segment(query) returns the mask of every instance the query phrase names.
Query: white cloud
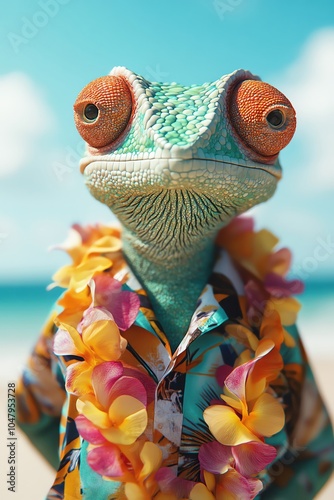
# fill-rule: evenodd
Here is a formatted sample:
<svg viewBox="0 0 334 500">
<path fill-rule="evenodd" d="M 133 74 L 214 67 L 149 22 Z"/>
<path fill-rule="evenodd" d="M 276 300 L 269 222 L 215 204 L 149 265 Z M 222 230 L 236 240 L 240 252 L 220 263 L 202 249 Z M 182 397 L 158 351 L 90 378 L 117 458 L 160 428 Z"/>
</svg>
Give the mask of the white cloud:
<svg viewBox="0 0 334 500">
<path fill-rule="evenodd" d="M 288 69 L 278 87 L 291 99 L 297 113 L 297 129 L 296 138 L 303 142 L 308 161 L 303 165 L 302 188 L 315 193 L 325 192 L 334 189 L 334 156 L 333 152 L 334 128 L 334 28 L 327 28 L 315 32 L 305 45 L 300 56 L 292 66 Z"/>
<path fill-rule="evenodd" d="M 0 177 L 5 176 L 17 171 L 22 167 L 32 158 L 38 141 L 43 134 L 51 129 L 54 123 L 54 118 L 52 112 L 44 101 L 38 90 L 29 77 L 22 73 L 11 73 L 0 77 L 0 149 L 1 153 L 0 160 Z"/>
</svg>

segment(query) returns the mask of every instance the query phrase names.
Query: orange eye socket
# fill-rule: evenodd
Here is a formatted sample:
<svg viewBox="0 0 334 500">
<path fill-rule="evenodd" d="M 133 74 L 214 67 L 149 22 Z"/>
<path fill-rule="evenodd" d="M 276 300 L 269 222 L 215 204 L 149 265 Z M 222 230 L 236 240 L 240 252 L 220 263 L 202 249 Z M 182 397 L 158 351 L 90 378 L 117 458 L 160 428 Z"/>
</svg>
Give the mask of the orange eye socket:
<svg viewBox="0 0 334 500">
<path fill-rule="evenodd" d="M 79 133 L 86 142 L 91 146 L 95 148 L 102 148 L 112 143 L 122 134 L 130 120 L 132 109 L 132 98 L 130 90 L 126 82 L 123 78 L 114 76 L 106 76 L 97 79 L 88 84 L 79 94 L 74 105 L 74 113 L 75 123 Z"/>
<path fill-rule="evenodd" d="M 266 83 L 254 80 L 244 80 L 233 91 L 231 98 L 229 109 L 230 119 L 233 126 L 238 135 L 249 148 L 259 155 L 266 157 L 275 156 L 289 143 L 294 134 L 296 126 L 296 121 L 295 112 L 289 100 L 280 92 L 277 89 Z"/>
</svg>

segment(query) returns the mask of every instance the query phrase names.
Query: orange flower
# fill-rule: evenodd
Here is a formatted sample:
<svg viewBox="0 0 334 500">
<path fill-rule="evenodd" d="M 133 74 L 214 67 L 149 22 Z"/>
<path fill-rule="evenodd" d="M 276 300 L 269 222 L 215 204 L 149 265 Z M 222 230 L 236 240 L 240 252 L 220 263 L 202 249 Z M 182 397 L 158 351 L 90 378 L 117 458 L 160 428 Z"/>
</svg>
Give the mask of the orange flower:
<svg viewBox="0 0 334 500">
<path fill-rule="evenodd" d="M 279 313 L 283 325 L 287 326 L 293 324 L 296 320 L 296 316 L 300 308 L 299 302 L 290 295 L 302 293 L 304 288 L 303 283 L 298 280 L 288 281 L 285 277 L 290 267 L 291 261 L 291 253 L 286 247 L 273 252 L 278 240 L 273 234 L 266 230 L 254 232 L 252 220 L 242 217 L 237 217 L 227 226 L 223 228 L 218 237 L 218 243 L 225 247 L 235 261 L 245 270 L 252 274 L 254 279 L 249 280 L 245 288 L 250 310 L 248 315 L 251 321 L 254 311 L 259 311 L 265 314 L 270 309 L 274 309 Z M 287 345 L 292 344 L 291 338 L 287 340 Z"/>
<path fill-rule="evenodd" d="M 217 243 L 225 248 L 233 258 L 245 269 L 261 280 L 268 272 L 269 265 L 274 265 L 276 269 L 281 267 L 271 257 L 272 252 L 279 240 L 271 233 L 265 229 L 258 232 L 254 232 L 254 224 L 252 219 L 245 217 L 236 217 L 225 227 L 221 231 L 218 236 Z"/>
</svg>

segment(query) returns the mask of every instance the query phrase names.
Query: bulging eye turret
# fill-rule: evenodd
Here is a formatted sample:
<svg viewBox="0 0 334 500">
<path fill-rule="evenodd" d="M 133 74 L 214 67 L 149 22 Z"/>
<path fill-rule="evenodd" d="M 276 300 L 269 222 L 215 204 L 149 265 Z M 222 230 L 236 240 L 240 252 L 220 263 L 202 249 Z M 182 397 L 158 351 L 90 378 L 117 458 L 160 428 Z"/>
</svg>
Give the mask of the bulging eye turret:
<svg viewBox="0 0 334 500">
<path fill-rule="evenodd" d="M 296 123 L 295 111 L 290 102 L 280 91 L 268 84 L 257 80 L 244 80 L 235 87 L 230 97 L 229 108 L 229 115 L 232 126 L 244 145 L 255 153 L 255 159 L 259 161 L 269 161 L 276 158 L 278 154 L 290 141 L 295 133 Z"/>
<path fill-rule="evenodd" d="M 91 147 L 98 148 L 102 148 L 110 145 L 118 139 L 126 128 L 130 120 L 132 112 L 132 97 L 131 92 L 124 78 L 113 76 L 105 76 L 95 80 L 90 83 L 80 92 L 74 105 L 74 116 L 77 129 L 81 136 Z"/>
</svg>

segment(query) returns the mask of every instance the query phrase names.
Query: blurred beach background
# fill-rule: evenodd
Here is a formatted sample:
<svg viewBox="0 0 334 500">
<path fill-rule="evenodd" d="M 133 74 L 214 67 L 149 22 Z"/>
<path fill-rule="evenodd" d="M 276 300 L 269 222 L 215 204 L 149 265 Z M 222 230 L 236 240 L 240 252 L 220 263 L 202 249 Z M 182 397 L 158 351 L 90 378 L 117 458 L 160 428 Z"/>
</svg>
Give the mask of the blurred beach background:
<svg viewBox="0 0 334 500">
<path fill-rule="evenodd" d="M 251 211 L 258 229 L 265 227 L 273 231 L 280 239 L 280 245 L 291 248 L 294 255 L 291 277 L 304 280 L 307 289 L 300 299 L 303 306 L 298 324 L 318 382 L 331 414 L 334 419 L 334 340 L 332 315 L 334 310 L 334 165 L 333 152 L 334 122 L 334 3 L 330 0 L 314 2 L 280 0 L 279 5 L 262 0 L 171 0 L 164 2 L 130 0 L 90 1 L 80 3 L 76 0 L 19 0 L 3 5 L 0 21 L 0 447 L 0 499 L 43 500 L 55 474 L 28 443 L 23 435 L 18 433 L 17 491 L 14 495 L 6 489 L 7 453 L 5 444 L 7 384 L 16 380 L 46 317 L 60 290 L 45 291 L 54 271 L 69 261 L 61 251 L 48 252 L 48 248 L 63 241 L 72 223 L 115 222 L 109 211 L 90 196 L 78 171 L 78 163 L 84 147 L 73 125 L 72 106 L 78 92 L 92 79 L 107 74 L 113 66 L 123 65 L 152 81 L 176 81 L 186 85 L 214 80 L 238 68 L 248 69 L 284 92 L 296 107 L 298 121 L 297 132 L 292 142 L 281 154 L 283 178 L 273 199 Z M 334 496 L 333 479 L 318 497 L 322 500 L 332 500 Z"/>
</svg>

